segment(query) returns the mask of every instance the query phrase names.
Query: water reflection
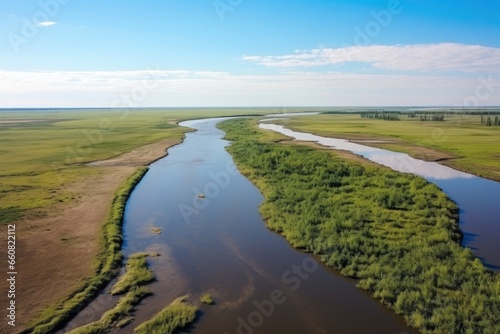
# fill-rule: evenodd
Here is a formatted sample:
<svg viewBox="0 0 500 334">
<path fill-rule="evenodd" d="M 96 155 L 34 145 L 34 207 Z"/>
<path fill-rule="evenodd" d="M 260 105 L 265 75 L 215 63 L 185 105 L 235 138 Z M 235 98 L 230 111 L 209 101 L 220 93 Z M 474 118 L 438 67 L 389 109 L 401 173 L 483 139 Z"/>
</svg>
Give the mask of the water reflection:
<svg viewBox="0 0 500 334">
<path fill-rule="evenodd" d="M 428 162 L 410 157 L 409 154 L 393 152 L 377 148 L 367 146 L 351 142 L 347 140 L 323 137 L 307 133 L 297 132 L 287 129 L 280 125 L 265 123 L 261 123 L 260 127 L 264 129 L 272 130 L 300 140 L 317 142 L 321 145 L 343 150 L 347 150 L 395 170 L 401 172 L 410 173 L 421 176 L 425 178 L 432 178 L 438 180 L 445 180 L 461 178 L 474 178 L 475 176 L 462 172 L 453 169 L 434 162 Z"/>
</svg>

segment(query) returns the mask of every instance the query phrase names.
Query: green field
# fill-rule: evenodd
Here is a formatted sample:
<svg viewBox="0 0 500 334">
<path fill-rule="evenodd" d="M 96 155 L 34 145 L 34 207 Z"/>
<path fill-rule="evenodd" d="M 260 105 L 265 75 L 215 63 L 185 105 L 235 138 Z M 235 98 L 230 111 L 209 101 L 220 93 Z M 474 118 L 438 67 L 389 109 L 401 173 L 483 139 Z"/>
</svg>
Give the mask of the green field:
<svg viewBox="0 0 500 334">
<path fill-rule="evenodd" d="M 266 198 L 259 209 L 268 227 L 284 236 L 293 246 L 316 255 L 327 265 L 339 270 L 342 274 L 359 280 L 357 285 L 405 318 L 409 324 L 423 333 L 499 333 L 500 295 L 500 276 L 486 269 L 479 259 L 475 258 L 471 250 L 461 247 L 461 235 L 458 224 L 458 208 L 438 187 L 417 176 L 392 171 L 378 166 L 356 163 L 340 158 L 334 151 L 318 150 L 306 147 L 276 143 L 276 138 L 269 137 L 269 131 L 257 130 L 255 121 L 238 119 L 221 123 L 219 127 L 227 133 L 226 139 L 233 141 L 228 149 L 242 173 L 256 184 Z"/>
<path fill-rule="evenodd" d="M 238 109 L 195 109 L 95 110 L 76 110 L 0 112 L 0 154 L 4 158 L 0 167 L 0 225 L 18 220 L 28 211 L 31 218 L 43 216 L 51 205 L 63 202 L 70 202 L 79 195 L 65 191 L 64 186 L 92 175 L 99 173 L 99 169 L 85 166 L 85 163 L 114 157 L 138 147 L 164 139 L 181 139 L 187 130 L 174 124 L 178 121 L 197 118 L 281 112 L 283 109 L 242 108 Z M 14 120 L 38 120 L 22 123 L 9 123 Z"/>
<path fill-rule="evenodd" d="M 57 214 L 60 203 L 69 206 L 78 202 L 79 193 L 70 187 L 74 184 L 80 184 L 89 178 L 104 173 L 103 168 L 87 166 L 86 163 L 111 158 L 139 147 L 165 139 L 181 140 L 188 129 L 176 125 L 178 121 L 197 118 L 281 112 L 281 109 L 193 109 L 93 110 L 0 111 L 0 151 L 4 159 L 0 167 L 0 225 L 19 222 L 21 218 L 36 226 L 36 218 Z M 137 167 L 138 171 L 115 192 L 115 197 L 110 196 L 111 209 L 107 219 L 103 219 L 99 242 L 99 251 L 93 265 L 94 274 L 90 277 L 81 277 L 82 283 L 80 287 L 58 302 L 48 307 L 40 314 L 33 313 L 34 319 L 25 319 L 33 333 L 45 333 L 59 328 L 95 296 L 116 274 L 121 264 L 121 223 L 125 204 L 129 193 L 147 169 Z"/>
<path fill-rule="evenodd" d="M 340 115 L 336 114 L 324 114 L 320 115 L 293 118 L 283 122 L 293 130 L 318 134 L 318 135 L 356 140 L 388 140 L 392 143 L 367 143 L 370 145 L 407 153 L 417 158 L 432 160 L 445 159 L 441 162 L 454 168 L 480 176 L 500 181 L 500 127 L 488 127 L 481 125 L 480 115 L 456 115 L 446 116 L 444 122 L 421 122 L 419 118 L 410 118 L 404 115 L 399 115 L 400 121 L 390 121 L 361 118 L 359 114 Z M 438 151 L 433 153 L 427 149 Z"/>
</svg>

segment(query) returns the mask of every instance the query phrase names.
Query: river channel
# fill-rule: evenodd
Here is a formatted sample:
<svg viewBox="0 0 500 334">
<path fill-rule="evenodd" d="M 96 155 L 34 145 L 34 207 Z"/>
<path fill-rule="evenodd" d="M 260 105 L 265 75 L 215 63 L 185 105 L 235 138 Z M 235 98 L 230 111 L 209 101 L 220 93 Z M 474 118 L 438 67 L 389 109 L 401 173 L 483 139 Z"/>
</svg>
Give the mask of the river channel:
<svg viewBox="0 0 500 334">
<path fill-rule="evenodd" d="M 349 151 L 362 156 L 381 165 L 387 166 L 394 170 L 421 176 L 440 187 L 450 198 L 456 202 L 460 210 L 460 227 L 464 236 L 462 244 L 472 249 L 476 256 L 480 258 L 486 266 L 495 271 L 500 271 L 500 183 L 459 171 L 435 162 L 428 162 L 413 158 L 406 154 L 367 146 L 340 139 L 318 136 L 313 134 L 294 131 L 277 124 L 262 123 L 258 126 L 264 129 L 272 130 L 298 140 L 315 142 L 321 145 L 337 149 Z"/>
<path fill-rule="evenodd" d="M 124 257 L 141 250 L 160 255 L 148 260 L 158 280 L 149 286 L 154 295 L 146 299 L 138 306 L 133 323 L 117 332 L 130 333 L 136 325 L 150 317 L 177 297 L 190 293 L 193 301 L 206 291 L 215 299 L 215 306 L 202 305 L 197 321 L 188 329 L 189 333 L 231 334 L 236 333 L 384 333 L 388 334 L 415 333 L 405 325 L 404 320 L 358 289 L 353 281 L 320 264 L 312 257 L 294 249 L 280 236 L 268 230 L 258 211 L 263 198 L 256 187 L 239 173 L 225 148 L 229 143 L 223 139 L 224 133 L 215 126 L 223 119 L 184 121 L 181 125 L 198 130 L 187 134 L 183 143 L 169 149 L 168 156 L 152 164 L 149 171 L 133 192 L 127 204 L 124 223 Z M 162 230 L 160 234 L 153 232 L 154 227 Z"/>
</svg>

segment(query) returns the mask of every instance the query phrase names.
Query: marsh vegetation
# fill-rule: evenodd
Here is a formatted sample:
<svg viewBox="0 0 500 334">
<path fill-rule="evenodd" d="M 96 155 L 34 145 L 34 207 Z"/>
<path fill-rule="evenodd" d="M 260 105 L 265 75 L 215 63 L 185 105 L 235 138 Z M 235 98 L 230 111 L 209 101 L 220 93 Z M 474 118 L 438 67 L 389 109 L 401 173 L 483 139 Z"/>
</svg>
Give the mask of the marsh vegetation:
<svg viewBox="0 0 500 334">
<path fill-rule="evenodd" d="M 365 166 L 343 160 L 331 153 L 303 147 L 281 145 L 265 138 L 261 131 L 256 130 L 252 120 L 232 120 L 219 124 L 233 142 L 229 149 L 241 171 L 259 187 L 266 199 L 260 210 L 269 228 L 283 235 L 293 246 L 315 254 L 326 264 L 338 270 L 346 276 L 358 279 L 358 286 L 405 318 L 410 325 L 425 333 L 500 333 L 498 318 L 500 312 L 500 276 L 486 269 L 470 250 L 460 247 L 461 234 L 458 225 L 458 210 L 455 204 L 434 185 L 419 177 L 395 172 L 382 168 Z"/>
<path fill-rule="evenodd" d="M 197 306 L 187 303 L 186 300 L 189 296 L 185 296 L 177 299 L 154 316 L 149 320 L 143 323 L 134 329 L 134 334 L 172 334 L 177 330 L 183 328 L 195 320 L 198 308 Z"/>
</svg>

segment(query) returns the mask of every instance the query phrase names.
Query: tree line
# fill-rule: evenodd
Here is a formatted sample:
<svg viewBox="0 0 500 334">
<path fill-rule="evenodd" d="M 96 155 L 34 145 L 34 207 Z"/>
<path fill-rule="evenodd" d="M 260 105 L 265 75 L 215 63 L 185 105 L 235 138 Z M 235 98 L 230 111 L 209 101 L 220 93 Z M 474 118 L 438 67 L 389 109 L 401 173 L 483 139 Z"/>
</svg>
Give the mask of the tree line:
<svg viewBox="0 0 500 334">
<path fill-rule="evenodd" d="M 481 124 L 487 126 L 500 126 L 500 120 L 499 116 L 495 116 L 493 120 L 492 117 L 489 116 L 485 117 L 482 115 L 481 116 Z"/>
<path fill-rule="evenodd" d="M 361 118 L 375 119 L 379 119 L 393 121 L 399 121 L 399 112 L 380 112 L 382 113 L 376 112 L 361 112 Z"/>
</svg>

